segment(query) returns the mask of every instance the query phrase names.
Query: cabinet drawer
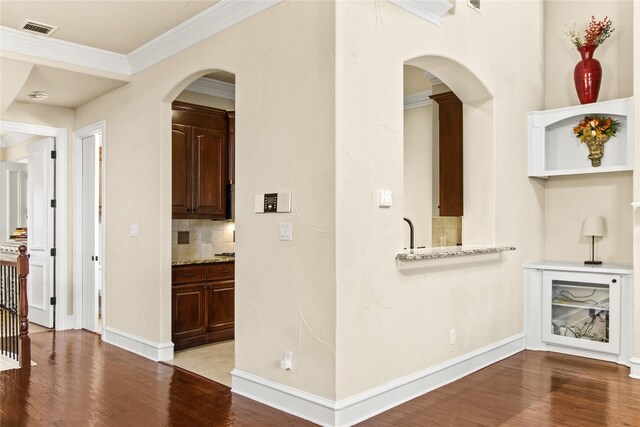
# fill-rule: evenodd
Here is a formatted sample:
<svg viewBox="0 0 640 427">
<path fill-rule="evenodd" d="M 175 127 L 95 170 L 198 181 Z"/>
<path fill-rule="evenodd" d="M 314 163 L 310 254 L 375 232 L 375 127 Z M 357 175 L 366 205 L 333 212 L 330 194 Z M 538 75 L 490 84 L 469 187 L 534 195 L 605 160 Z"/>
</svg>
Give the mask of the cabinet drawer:
<svg viewBox="0 0 640 427">
<path fill-rule="evenodd" d="M 204 281 L 207 277 L 206 273 L 207 269 L 205 266 L 186 266 L 184 267 L 178 267 L 172 269 L 172 283 L 180 283 L 193 282 Z"/>
<path fill-rule="evenodd" d="M 207 280 L 215 280 L 234 279 L 234 263 L 224 263 L 222 264 L 208 265 L 206 275 Z"/>
</svg>

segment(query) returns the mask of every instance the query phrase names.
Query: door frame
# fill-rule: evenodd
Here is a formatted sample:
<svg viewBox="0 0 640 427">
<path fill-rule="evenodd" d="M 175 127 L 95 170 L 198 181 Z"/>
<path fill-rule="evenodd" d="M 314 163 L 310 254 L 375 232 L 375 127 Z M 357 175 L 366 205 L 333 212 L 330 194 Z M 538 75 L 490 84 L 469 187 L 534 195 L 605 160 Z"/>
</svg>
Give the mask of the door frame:
<svg viewBox="0 0 640 427">
<path fill-rule="evenodd" d="M 82 142 L 84 138 L 101 133 L 102 151 L 102 183 L 101 187 L 102 195 L 102 230 L 100 230 L 100 254 L 102 258 L 102 287 L 101 328 L 103 332 L 106 322 L 106 306 L 107 294 L 105 278 L 106 264 L 105 243 L 106 235 L 105 230 L 106 208 L 106 170 L 105 166 L 106 152 L 106 121 L 102 121 L 92 125 L 73 131 L 73 212 L 74 218 L 82 218 L 83 200 L 82 193 L 83 169 Z M 75 285 L 73 289 L 74 323 L 74 329 L 82 329 L 83 321 L 83 291 L 84 287 L 82 281 L 82 245 L 83 233 L 81 221 L 73 221 L 73 273 Z"/>
<path fill-rule="evenodd" d="M 69 330 L 73 324 L 73 316 L 68 316 L 68 276 L 67 268 L 68 264 L 67 253 L 68 249 L 67 228 L 67 140 L 67 129 L 4 120 L 0 120 L 0 129 L 5 132 L 15 132 L 55 138 L 56 162 L 55 182 L 56 202 L 55 229 L 56 243 L 56 265 L 55 272 L 56 290 L 55 330 Z"/>
</svg>

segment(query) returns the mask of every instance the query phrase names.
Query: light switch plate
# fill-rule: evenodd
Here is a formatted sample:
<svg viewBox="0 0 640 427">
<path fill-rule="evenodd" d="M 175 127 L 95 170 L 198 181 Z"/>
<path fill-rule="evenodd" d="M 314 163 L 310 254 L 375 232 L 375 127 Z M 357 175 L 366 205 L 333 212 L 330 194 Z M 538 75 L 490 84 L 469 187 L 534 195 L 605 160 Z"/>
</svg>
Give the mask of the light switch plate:
<svg viewBox="0 0 640 427">
<path fill-rule="evenodd" d="M 381 207 L 391 207 L 392 205 L 392 191 L 388 190 L 378 190 L 378 206 Z"/>
<path fill-rule="evenodd" d="M 130 224 L 130 236 L 133 237 L 137 237 L 139 234 L 139 229 L 137 224 Z"/>
<path fill-rule="evenodd" d="M 292 224 L 290 223 L 280 223 L 279 226 L 279 240 L 284 241 L 291 241 L 292 239 Z"/>
</svg>

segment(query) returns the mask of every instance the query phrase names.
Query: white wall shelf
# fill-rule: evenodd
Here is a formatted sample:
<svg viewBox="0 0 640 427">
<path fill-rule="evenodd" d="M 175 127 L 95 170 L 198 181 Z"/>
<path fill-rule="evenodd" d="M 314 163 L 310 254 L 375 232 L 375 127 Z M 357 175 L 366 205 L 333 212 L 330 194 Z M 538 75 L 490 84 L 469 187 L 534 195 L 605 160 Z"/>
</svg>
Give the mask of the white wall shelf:
<svg viewBox="0 0 640 427">
<path fill-rule="evenodd" d="M 528 176 L 546 178 L 552 176 L 621 171 L 629 171 L 633 169 L 633 137 L 634 133 L 633 110 L 633 98 L 627 98 L 528 113 L 528 145 L 529 153 Z M 585 116 L 592 114 L 597 114 L 611 117 L 619 121 L 620 125 L 616 136 L 611 138 L 604 146 L 604 154 L 601 167 L 593 167 L 588 157 L 589 152 L 587 146 L 574 136 L 573 129 Z"/>
</svg>

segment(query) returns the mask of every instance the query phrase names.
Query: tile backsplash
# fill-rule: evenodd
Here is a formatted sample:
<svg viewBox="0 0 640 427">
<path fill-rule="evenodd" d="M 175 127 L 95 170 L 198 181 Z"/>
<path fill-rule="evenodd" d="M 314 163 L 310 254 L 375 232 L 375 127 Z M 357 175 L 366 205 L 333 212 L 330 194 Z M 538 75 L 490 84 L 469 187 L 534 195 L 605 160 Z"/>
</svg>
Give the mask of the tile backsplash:
<svg viewBox="0 0 640 427">
<path fill-rule="evenodd" d="M 197 259 L 205 259 L 212 258 L 214 254 L 226 252 L 235 252 L 234 232 L 235 228 L 235 223 L 231 221 L 172 219 L 172 261 L 177 261 Z M 182 232 L 180 241 L 184 241 L 184 232 L 188 233 L 188 243 L 178 244 L 178 232 Z"/>
<path fill-rule="evenodd" d="M 432 247 L 449 246 L 455 246 L 462 243 L 462 217 L 432 217 Z"/>
</svg>

